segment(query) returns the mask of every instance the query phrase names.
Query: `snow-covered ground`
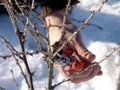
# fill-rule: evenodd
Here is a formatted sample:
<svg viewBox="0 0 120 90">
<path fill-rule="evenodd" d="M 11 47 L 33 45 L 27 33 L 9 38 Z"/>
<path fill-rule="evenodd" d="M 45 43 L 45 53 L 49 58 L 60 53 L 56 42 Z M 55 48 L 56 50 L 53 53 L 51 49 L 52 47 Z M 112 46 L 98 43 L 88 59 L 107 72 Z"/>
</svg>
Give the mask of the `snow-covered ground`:
<svg viewBox="0 0 120 90">
<path fill-rule="evenodd" d="M 120 1 L 116 0 L 109 0 L 104 6 L 101 12 L 100 13 L 96 13 L 95 15 L 89 23 L 92 24 L 97 25 L 103 28 L 102 30 L 97 27 L 90 25 L 88 25 L 85 29 L 81 31 L 84 42 L 88 49 L 95 53 L 97 57 L 96 56 L 96 61 L 98 61 L 111 51 L 113 47 L 117 47 L 120 46 L 120 37 L 119 39 L 120 33 Z M 88 81 L 77 84 L 73 84 L 67 82 L 56 88 L 55 90 L 116 90 L 116 88 L 118 76 L 120 72 L 120 49 L 113 54 L 105 61 L 101 63 L 103 74 L 102 76 L 98 76 Z M 25 82 L 14 60 L 15 59 L 10 59 L 4 60 L 0 59 L 0 87 L 2 87 L 6 89 L 7 90 L 15 90 L 16 88 L 12 78 L 12 75 L 10 71 L 11 69 L 14 71 L 15 77 L 16 80 L 19 85 L 19 90 L 27 90 Z M 35 69 L 36 73 L 34 79 L 35 90 L 45 90 L 45 88 L 44 88 L 47 84 L 47 71 L 46 66 L 42 58 L 42 54 L 38 54 L 40 55 L 30 56 L 28 57 L 29 63 L 29 64 L 34 72 Z M 84 20 L 90 15 L 89 11 L 94 9 L 100 5 L 101 1 L 102 0 L 81 0 L 81 3 L 77 5 L 78 6 L 74 8 L 72 12 L 71 17 L 78 20 Z M 3 15 L 1 16 L 0 17 L 0 34 L 1 34 L 7 38 L 13 44 L 15 48 L 18 48 L 17 41 L 15 38 L 12 26 L 8 17 L 8 16 Z M 0 40 L 0 55 L 3 55 L 7 53 L 7 51 L 2 42 Z M 54 83 L 64 79 L 64 77 L 58 72 L 56 70 L 56 78 L 54 81 Z M 75 21 L 73 21 L 77 27 L 79 27 L 81 23 L 79 23 Z M 30 39 L 28 46 L 32 48 L 33 45 Z"/>
</svg>

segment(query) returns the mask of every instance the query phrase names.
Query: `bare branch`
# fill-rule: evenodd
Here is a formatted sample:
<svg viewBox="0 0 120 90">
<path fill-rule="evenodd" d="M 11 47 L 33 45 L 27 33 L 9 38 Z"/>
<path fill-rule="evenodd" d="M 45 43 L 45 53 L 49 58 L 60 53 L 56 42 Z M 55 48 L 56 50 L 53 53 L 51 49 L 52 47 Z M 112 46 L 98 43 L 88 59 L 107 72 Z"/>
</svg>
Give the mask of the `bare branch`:
<svg viewBox="0 0 120 90">
<path fill-rule="evenodd" d="M 21 55 L 22 58 L 21 59 L 23 60 L 24 64 L 26 67 L 28 75 L 28 80 L 22 69 L 21 65 L 19 63 L 18 59 L 17 59 L 15 55 L 14 57 L 17 62 L 17 66 L 18 65 L 21 71 L 23 76 L 24 76 L 25 79 L 29 89 L 32 90 L 34 90 L 33 81 L 33 73 L 31 73 L 30 68 L 28 64 L 28 62 L 25 54 Z M 16 22 L 17 24 L 15 15 L 13 11 L 6 7 L 9 13 L 13 26 L 14 24 L 14 29 L 16 32 L 16 36 L 17 34 L 20 44 L 21 48 L 21 52 L 24 53 L 25 53 L 25 46 L 24 48 L 25 41 L 25 37 L 24 32 L 20 31 L 19 28 L 18 29 Z"/>
<path fill-rule="evenodd" d="M 53 51 L 51 49 L 49 37 L 49 33 L 48 36 L 48 42 L 49 40 L 48 45 L 48 52 L 50 56 L 49 55 L 49 59 L 52 60 L 53 60 L 53 62 L 52 64 L 49 60 L 48 63 L 48 86 L 47 90 L 54 90 L 54 89 L 52 85 L 53 75 L 53 69 L 54 61 L 53 58 L 50 57 L 54 57 L 50 55 L 53 55 L 51 54 Z M 62 26 L 62 34 L 64 37 L 65 33 L 65 29 L 64 31 L 65 26 L 66 18 L 68 14 L 69 9 L 71 1 L 72 0 L 68 0 L 68 4 L 67 4 L 65 13 L 64 14 Z M 62 38 L 61 37 L 61 39 L 62 39 Z"/>
<path fill-rule="evenodd" d="M 117 90 L 120 90 L 120 73 L 119 71 L 119 75 L 117 83 Z"/>
<path fill-rule="evenodd" d="M 30 52 L 26 51 L 25 53 L 20 52 L 16 53 L 13 54 L 16 56 L 20 56 L 24 54 L 27 55 L 33 56 L 35 54 L 39 54 L 41 52 L 37 50 L 34 51 Z M 11 54 L 7 55 L 0 55 L 0 58 L 5 59 L 13 57 L 13 55 Z"/>
<path fill-rule="evenodd" d="M 14 73 L 12 69 L 9 71 L 11 71 L 13 79 L 13 83 L 14 82 L 16 86 L 16 90 L 18 90 L 18 86 L 19 86 L 15 79 Z"/>
<path fill-rule="evenodd" d="M 9 50 L 13 53 L 13 55 L 19 52 L 7 41 L 4 37 L 0 35 L 0 39 L 1 39 L 8 49 Z M 20 56 L 19 56 L 20 58 L 22 57 Z"/>
<path fill-rule="evenodd" d="M 84 29 L 89 21 L 92 19 L 96 12 L 98 12 L 100 9 L 101 11 L 101 9 L 105 3 L 105 2 L 101 4 L 98 8 L 98 9 L 91 11 L 91 15 L 82 23 L 81 27 L 76 30 L 71 36 L 72 37 L 67 38 L 69 39 L 63 43 L 61 47 L 57 50 L 56 51 L 53 55 L 52 59 L 53 58 L 57 55 L 57 54 L 60 50 L 61 52 L 61 48 L 62 50 L 64 46 L 76 35 L 79 31 Z"/>
<path fill-rule="evenodd" d="M 3 41 L 8 49 L 9 51 L 10 49 L 11 54 L 14 58 L 16 60 L 16 64 L 17 64 L 23 76 L 24 77 L 27 84 L 29 86 L 27 78 L 23 71 L 22 67 L 19 62 L 19 61 L 16 57 L 16 53 L 18 53 L 18 51 L 16 51 L 13 47 L 4 37 L 0 35 L 1 40 Z M 22 59 L 22 57 L 18 54 L 17 54 L 20 59 Z"/>
<path fill-rule="evenodd" d="M 89 23 L 86 24 L 89 26 L 93 26 L 101 30 L 103 30 L 103 28 L 95 24 Z M 78 20 L 73 18 L 71 19 L 77 22 L 83 23 L 84 21 L 85 20 L 81 21 L 83 20 Z"/>
<path fill-rule="evenodd" d="M 54 85 L 53 84 L 53 88 L 55 88 L 61 84 L 67 81 L 69 81 L 82 73 L 88 70 L 89 69 L 93 68 L 97 65 L 101 63 L 107 59 L 109 57 L 116 51 L 120 49 L 120 47 L 116 47 L 118 48 L 114 47 L 109 54 L 108 54 L 102 59 L 98 62 L 95 62 L 82 70 L 83 71 L 76 72 L 68 78 L 63 80 L 63 81 L 60 82 Z"/>
<path fill-rule="evenodd" d="M 104 61 L 114 53 L 115 51 L 120 49 L 120 47 L 114 47 L 112 51 L 111 49 L 111 52 L 106 55 L 105 56 L 105 57 L 98 62 L 98 64 L 102 63 Z"/>
</svg>

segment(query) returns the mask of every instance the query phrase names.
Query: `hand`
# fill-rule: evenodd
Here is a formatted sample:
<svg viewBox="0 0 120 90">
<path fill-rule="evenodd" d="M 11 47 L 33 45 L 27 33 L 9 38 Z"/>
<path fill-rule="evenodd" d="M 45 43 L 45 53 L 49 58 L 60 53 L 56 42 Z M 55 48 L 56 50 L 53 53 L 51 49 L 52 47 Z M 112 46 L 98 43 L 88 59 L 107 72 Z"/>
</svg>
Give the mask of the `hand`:
<svg viewBox="0 0 120 90">
<path fill-rule="evenodd" d="M 88 66 L 94 64 L 92 63 L 95 58 L 95 55 L 91 53 L 91 52 L 87 50 L 82 41 L 80 33 L 78 33 L 65 47 L 65 49 L 71 49 L 76 52 L 80 59 L 85 61 L 86 63 L 84 67 L 85 68 Z M 101 67 L 98 65 L 94 66 L 96 67 L 87 70 L 83 72 L 78 75 L 76 75 L 73 79 L 72 77 L 71 82 L 76 83 L 78 83 L 89 80 L 90 79 L 91 79 L 97 75 L 101 75 L 102 74 Z M 54 66 L 67 78 L 74 74 L 76 71 L 71 68 L 70 65 L 63 66 L 56 64 Z M 74 30 L 76 29 L 71 29 L 69 24 L 67 27 L 66 25 L 66 30 L 67 30 L 66 34 L 65 39 L 68 39 L 73 33 L 72 31 L 68 31 L 70 30 Z M 73 26 L 72 23 L 71 26 Z M 69 30 L 68 29 L 69 27 Z"/>
<path fill-rule="evenodd" d="M 72 75 L 74 74 L 74 76 L 70 81 L 73 83 L 78 83 L 90 80 L 91 79 L 97 75 L 101 75 L 102 73 L 102 71 L 100 69 L 102 68 L 98 65 L 97 65 L 93 68 L 87 70 L 81 73 L 76 75 L 73 73 L 77 72 L 73 70 L 72 71 L 69 65 L 63 66 L 56 64 L 55 63 L 55 67 L 67 78 L 68 78 Z"/>
<path fill-rule="evenodd" d="M 54 13 L 48 15 L 45 19 L 46 19 L 47 27 L 49 32 L 50 42 L 51 46 L 55 44 L 55 42 L 59 41 L 62 36 L 62 31 L 63 31 L 61 27 L 61 26 L 63 22 L 63 16 L 64 10 L 60 10 L 62 11 L 58 11 Z M 95 55 L 93 54 L 88 50 L 87 49 L 83 43 L 82 38 L 80 32 L 76 34 L 72 39 L 64 48 L 68 49 L 72 49 L 73 51 L 77 53 L 77 54 L 81 60 L 85 60 L 85 62 L 87 62 L 90 66 L 95 58 Z M 96 75 L 100 75 L 102 74 L 101 69 L 102 68 L 98 65 L 97 65 L 93 68 L 89 69 L 84 72 L 81 73 L 74 78 L 70 80 L 72 81 L 70 82 L 77 83 L 81 82 L 86 81 L 96 76 Z M 64 29 L 66 33 L 62 41 L 66 40 L 73 34 L 76 29 L 77 31 L 77 28 L 72 24 L 70 22 L 67 16 L 65 23 L 66 25 L 65 24 L 65 29 Z M 58 70 L 59 71 L 67 78 L 74 74 L 74 73 L 77 72 L 72 69 L 71 69 L 69 65 L 63 66 L 56 64 L 54 65 Z"/>
</svg>

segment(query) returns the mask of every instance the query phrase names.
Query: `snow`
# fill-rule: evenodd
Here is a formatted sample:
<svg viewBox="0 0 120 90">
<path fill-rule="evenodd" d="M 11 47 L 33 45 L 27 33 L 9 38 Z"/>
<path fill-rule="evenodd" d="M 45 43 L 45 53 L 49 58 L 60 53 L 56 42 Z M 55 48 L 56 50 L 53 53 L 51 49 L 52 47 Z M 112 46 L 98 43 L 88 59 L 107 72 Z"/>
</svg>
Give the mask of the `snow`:
<svg viewBox="0 0 120 90">
<path fill-rule="evenodd" d="M 92 26 L 88 26 L 83 30 L 81 31 L 82 33 L 83 40 L 87 48 L 91 51 L 96 54 L 97 57 L 96 57 L 95 61 L 99 61 L 107 54 L 111 51 L 113 47 L 117 47 L 120 46 L 120 38 L 119 40 L 120 32 L 120 1 L 116 0 L 109 0 L 103 7 L 101 12 L 100 13 L 96 13 L 95 15 L 89 23 L 91 23 L 99 26 L 103 28 L 102 30 L 96 27 Z M 103 74 L 102 76 L 97 76 L 94 78 L 88 81 L 77 84 L 75 84 L 67 82 L 56 88 L 55 90 L 104 90 L 116 90 L 116 88 L 118 76 L 120 72 L 120 50 L 117 50 L 116 52 L 111 55 L 108 59 L 100 64 L 102 68 Z M 15 84 L 14 84 L 11 72 L 10 73 L 11 68 L 14 72 L 16 81 L 19 85 L 19 90 L 27 90 L 25 82 L 22 75 L 21 74 L 15 61 L 12 57 L 11 59 L 4 60 L 0 59 L 0 87 L 2 87 L 6 89 L 7 90 L 16 90 Z M 32 56 L 28 56 L 29 65 L 31 66 L 31 70 L 36 72 L 34 78 L 34 80 L 35 90 L 45 90 L 45 86 L 47 85 L 47 68 L 45 62 L 43 61 L 42 54 L 37 54 L 39 55 Z M 90 15 L 89 11 L 94 9 L 100 5 L 101 0 L 81 0 L 81 3 L 77 5 L 78 6 L 74 8 L 72 12 L 71 17 L 76 19 L 79 20 L 84 20 Z M 12 26 L 8 17 L 9 16 L 1 15 L 0 18 L 0 34 L 1 34 L 9 40 L 15 47 L 15 48 L 19 48 L 18 43 L 18 41 L 14 38 L 16 37 L 14 34 Z M 0 42 L 0 55 L 4 55 L 9 53 L 8 52 L 1 41 Z M 60 73 L 55 70 L 56 74 L 56 78 L 54 81 L 54 83 L 58 82 L 64 79 L 64 78 Z M 27 46 L 28 48 L 34 46 L 29 37 L 28 40 L 29 44 Z M 79 27 L 81 23 L 78 23 L 74 21 L 72 22 L 78 27 Z M 23 66 L 25 69 L 24 65 L 21 60 L 20 64 L 21 63 Z"/>
</svg>

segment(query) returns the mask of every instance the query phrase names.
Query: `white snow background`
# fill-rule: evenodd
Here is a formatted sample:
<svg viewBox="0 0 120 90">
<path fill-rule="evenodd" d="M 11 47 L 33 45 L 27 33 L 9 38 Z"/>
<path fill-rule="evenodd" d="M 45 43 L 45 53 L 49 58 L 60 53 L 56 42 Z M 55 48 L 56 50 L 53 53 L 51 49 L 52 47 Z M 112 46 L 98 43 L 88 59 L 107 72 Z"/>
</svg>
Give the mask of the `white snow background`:
<svg viewBox="0 0 120 90">
<path fill-rule="evenodd" d="M 101 12 L 100 13 L 96 13 L 95 15 L 89 23 L 92 24 L 97 25 L 103 28 L 102 30 L 94 26 L 90 25 L 88 25 L 85 29 L 81 31 L 82 33 L 83 40 L 87 48 L 91 51 L 97 56 L 95 60 L 95 61 L 99 61 L 101 59 L 112 50 L 113 47 L 117 47 L 120 46 L 120 1 L 116 0 L 109 0 L 103 7 Z M 102 76 L 97 76 L 94 78 L 88 81 L 77 84 L 73 84 L 67 82 L 57 87 L 55 90 L 116 90 L 117 80 L 120 73 L 120 49 L 113 54 L 105 61 L 101 63 L 103 74 Z M 14 72 L 16 81 L 19 85 L 19 90 L 27 90 L 27 88 L 24 80 L 14 60 L 15 59 L 10 59 L 4 60 L 0 59 L 0 87 L 2 87 L 6 89 L 7 90 L 16 90 L 15 84 L 14 84 L 11 72 L 10 73 L 11 68 Z M 47 69 L 45 64 L 42 58 L 42 54 L 38 54 L 40 55 L 30 56 L 28 57 L 29 65 L 31 66 L 31 70 L 36 72 L 34 78 L 34 80 L 35 90 L 45 90 L 44 86 L 47 86 Z M 73 10 L 71 17 L 78 20 L 85 20 L 90 14 L 90 10 L 94 10 L 95 8 L 99 6 L 102 0 L 81 0 L 81 3 L 76 6 Z M 1 15 L 0 18 L 0 34 L 4 36 L 13 44 L 15 48 L 19 49 L 19 45 L 17 45 L 17 40 L 15 39 L 16 37 L 14 34 L 12 26 L 10 23 L 9 17 L 5 15 Z M 0 40 L 0 55 L 4 55 L 8 53 L 2 42 Z M 59 72 L 55 71 L 56 73 L 56 78 L 54 81 L 54 83 L 61 81 L 64 78 Z M 30 38 L 27 39 L 29 43 L 26 47 L 26 48 L 31 50 L 31 49 L 35 47 Z M 79 23 L 75 21 L 73 21 L 76 26 L 79 27 L 81 23 Z"/>
</svg>

